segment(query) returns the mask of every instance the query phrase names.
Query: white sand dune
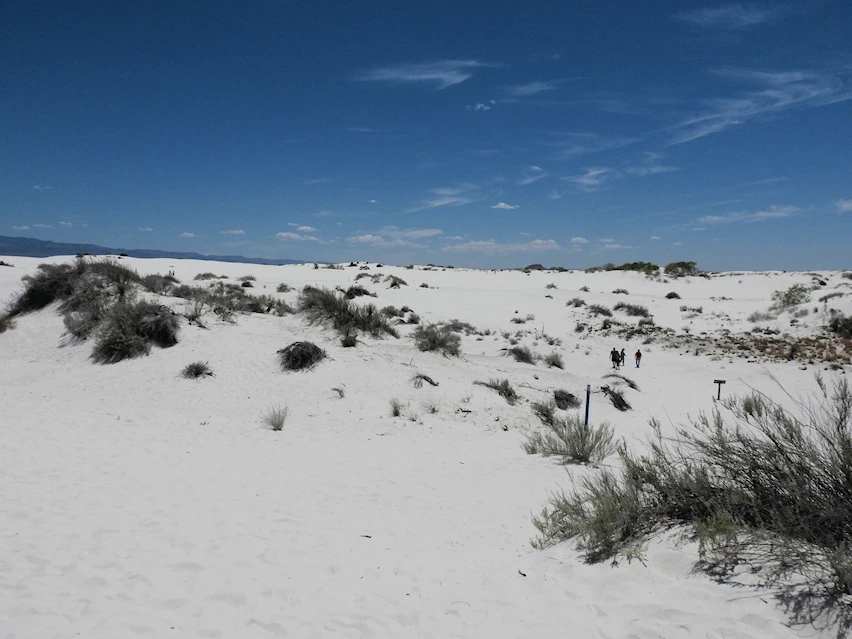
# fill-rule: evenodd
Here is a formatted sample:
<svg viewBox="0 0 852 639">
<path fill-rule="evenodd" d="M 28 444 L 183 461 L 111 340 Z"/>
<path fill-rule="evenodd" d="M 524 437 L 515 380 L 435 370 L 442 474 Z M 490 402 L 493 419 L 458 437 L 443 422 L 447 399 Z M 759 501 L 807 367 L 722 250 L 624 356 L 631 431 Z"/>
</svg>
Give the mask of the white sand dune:
<svg viewBox="0 0 852 639">
<path fill-rule="evenodd" d="M 207 330 L 182 323 L 179 345 L 114 365 L 94 365 L 88 344 L 62 346 L 63 323 L 53 307 L 19 318 L 0 340 L 0 636 L 12 639 L 160 637 L 554 638 L 559 637 L 753 639 L 832 635 L 809 628 L 789 628 L 783 611 L 765 594 L 723 586 L 691 571 L 698 550 L 666 538 L 650 543 L 645 563 L 585 565 L 569 543 L 539 552 L 528 544 L 536 532 L 530 521 L 552 491 L 594 468 L 566 467 L 522 451 L 523 434 L 536 423 L 527 401 L 512 406 L 473 381 L 508 377 L 525 400 L 539 400 L 554 387 L 580 394 L 611 371 L 607 356 L 612 347 L 644 351 L 643 367 L 625 371 L 641 388 L 628 393 L 635 410 L 620 414 L 599 394 L 592 395 L 592 422 L 608 421 L 633 447 L 649 436 L 648 418 L 658 416 L 667 430 L 713 408 L 714 378 L 725 378 L 724 395 L 756 388 L 787 402 L 778 383 L 793 394 L 809 392 L 822 363 L 776 362 L 706 354 L 574 333 L 575 322 L 589 318 L 584 308 L 565 307 L 573 296 L 610 306 L 619 301 L 647 305 L 659 325 L 701 333 L 750 331 L 749 314 L 768 308 L 771 292 L 813 279 L 804 273 L 748 273 L 657 282 L 633 273 L 429 271 L 373 266 L 369 273 L 396 274 L 410 284 L 399 289 L 368 283 L 378 305 L 410 306 L 426 323 L 457 318 L 493 334 L 463 337 L 463 359 L 418 352 L 409 336 L 413 327 L 400 326 L 401 339 L 371 340 L 344 350 L 334 332 L 306 325 L 300 316 L 241 315 L 234 326 L 209 317 Z M 185 283 L 202 271 L 256 276 L 255 291 L 295 301 L 298 292 L 275 294 L 276 284 L 349 286 L 359 271 L 181 261 L 124 259 L 142 274 L 173 271 Z M 323 346 L 330 357 L 308 373 L 282 373 L 276 361 L 276 350 L 304 338 Z M 500 331 L 530 330 L 521 341 L 541 353 L 561 352 L 565 371 L 514 362 L 500 353 L 507 344 Z M 15 268 L 0 268 L 0 299 L 8 299 L 39 263 L 65 260 L 6 257 Z M 845 292 L 827 305 L 850 312 L 852 295 L 838 272 L 820 272 L 825 284 L 806 308 L 827 306 L 816 301 L 821 292 Z M 764 324 L 795 335 L 816 334 L 825 322 L 822 309 L 791 326 L 789 314 Z M 282 432 L 265 429 L 260 416 L 273 405 L 286 403 L 290 412 Z M 216 376 L 199 382 L 179 378 L 182 367 L 195 360 L 208 361 Z M 419 370 L 441 384 L 415 389 L 409 380 Z M 679 305 L 703 306 L 703 313 L 685 320 Z M 403 417 L 390 417 L 391 397 L 406 404 Z M 563 340 L 558 348 L 536 339 L 535 330 Z M 516 315 L 536 317 L 522 326 L 509 322 Z M 182 309 L 182 299 L 160 298 L 162 302 Z M 683 299 L 664 299 L 674 289 Z"/>
</svg>

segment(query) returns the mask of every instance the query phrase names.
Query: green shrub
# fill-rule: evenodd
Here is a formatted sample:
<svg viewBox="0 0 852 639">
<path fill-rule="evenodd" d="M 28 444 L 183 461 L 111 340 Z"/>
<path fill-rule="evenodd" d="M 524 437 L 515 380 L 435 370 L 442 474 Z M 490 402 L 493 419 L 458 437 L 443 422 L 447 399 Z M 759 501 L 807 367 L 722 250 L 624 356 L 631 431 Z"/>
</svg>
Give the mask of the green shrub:
<svg viewBox="0 0 852 639">
<path fill-rule="evenodd" d="M 696 267 L 698 262 L 690 261 L 682 261 L 680 262 L 673 262 L 666 265 L 664 269 L 664 273 L 673 277 L 678 277 L 694 275 L 700 274 Z"/>
<path fill-rule="evenodd" d="M 446 356 L 460 356 L 461 352 L 461 337 L 457 334 L 444 327 L 432 324 L 427 325 L 419 325 L 415 330 L 413 335 L 416 347 L 421 351 L 428 352 L 439 352 Z"/>
<path fill-rule="evenodd" d="M 22 277 L 26 287 L 13 301 L 7 314 L 11 317 L 34 312 L 40 310 L 57 301 L 66 299 L 74 293 L 77 282 L 79 278 L 85 270 L 86 262 L 79 260 L 74 265 L 64 264 L 40 264 L 35 274 Z"/>
<path fill-rule="evenodd" d="M 614 434 L 610 426 L 605 422 L 596 427 L 584 424 L 579 415 L 570 415 L 564 419 L 553 415 L 549 421 L 542 420 L 545 430 L 536 432 L 529 436 L 523 447 L 528 454 L 540 454 L 544 456 L 559 456 L 562 464 L 587 463 L 597 464 L 616 452 L 617 447 L 614 441 Z"/>
<path fill-rule="evenodd" d="M 806 303 L 810 301 L 810 291 L 807 286 L 800 284 L 794 284 L 787 289 L 782 291 L 776 291 L 770 294 L 775 306 L 779 308 L 784 309 L 801 304 Z"/>
</svg>

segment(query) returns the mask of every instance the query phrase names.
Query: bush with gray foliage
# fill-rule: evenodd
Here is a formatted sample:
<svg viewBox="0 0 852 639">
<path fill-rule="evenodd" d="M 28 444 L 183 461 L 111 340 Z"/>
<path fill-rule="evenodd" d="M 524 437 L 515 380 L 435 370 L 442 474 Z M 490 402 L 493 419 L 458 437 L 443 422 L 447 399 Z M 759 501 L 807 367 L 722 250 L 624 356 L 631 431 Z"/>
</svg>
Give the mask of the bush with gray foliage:
<svg viewBox="0 0 852 639">
<path fill-rule="evenodd" d="M 585 425 L 579 415 L 569 415 L 563 418 L 557 416 L 551 411 L 540 411 L 539 415 L 544 429 L 532 433 L 523 445 L 525 451 L 529 454 L 540 454 L 544 456 L 558 456 L 562 464 L 574 464 L 578 463 L 597 464 L 616 452 L 617 448 L 612 428 L 605 422 L 598 426 Z"/>
<path fill-rule="evenodd" d="M 309 370 L 326 357 L 325 351 L 312 342 L 303 341 L 293 343 L 277 352 L 282 370 L 287 371 Z"/>
</svg>

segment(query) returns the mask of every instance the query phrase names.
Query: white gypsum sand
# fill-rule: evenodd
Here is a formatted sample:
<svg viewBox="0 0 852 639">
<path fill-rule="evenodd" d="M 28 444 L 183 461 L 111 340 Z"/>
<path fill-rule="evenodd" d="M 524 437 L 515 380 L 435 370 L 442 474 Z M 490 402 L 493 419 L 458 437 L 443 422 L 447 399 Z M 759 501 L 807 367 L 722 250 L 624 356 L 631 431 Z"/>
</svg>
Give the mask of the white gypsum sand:
<svg viewBox="0 0 852 639">
<path fill-rule="evenodd" d="M 608 422 L 634 448 L 649 436 L 648 418 L 658 417 L 667 433 L 713 405 L 714 379 L 725 378 L 724 396 L 759 390 L 782 402 L 813 389 L 813 375 L 827 364 L 779 357 L 750 358 L 723 353 L 714 345 L 722 329 L 741 335 L 756 326 L 804 337 L 819 334 L 829 308 L 852 312 L 852 294 L 838 272 L 819 272 L 826 284 L 812 294 L 807 313 L 792 324 L 789 312 L 754 324 L 747 317 L 769 307 L 771 292 L 814 280 L 805 273 L 749 273 L 656 281 L 632 272 L 495 272 L 370 266 L 370 271 L 128 258 L 120 262 L 145 274 L 170 272 L 189 285 L 200 272 L 257 277 L 252 292 L 295 302 L 302 285 L 349 287 L 358 273 L 398 275 L 408 286 L 357 281 L 379 297 L 357 297 L 356 304 L 409 306 L 426 323 L 459 319 L 490 335 L 462 335 L 462 359 L 419 352 L 410 336 L 415 326 L 399 325 L 400 340 L 363 337 L 356 348 L 342 348 L 338 334 L 294 315 L 239 314 L 234 325 L 205 313 L 206 330 L 182 321 L 178 345 L 108 366 L 90 361 L 91 343 L 60 346 L 64 326 L 55 306 L 16 318 L 16 327 L 0 335 L 0 522 L 0 636 L 12 638 L 229 637 L 458 637 L 767 638 L 833 635 L 810 628 L 788 628 L 783 610 L 761 593 L 716 584 L 708 576 L 691 573 L 698 549 L 663 536 L 650 542 L 645 563 L 584 565 L 569 542 L 538 552 L 528 542 L 537 533 L 530 521 L 552 491 L 594 470 L 523 453 L 524 434 L 538 423 L 528 405 L 558 387 L 583 397 L 587 383 L 598 389 L 612 369 L 607 356 L 613 347 L 627 349 L 626 373 L 642 391 L 624 391 L 634 410 L 621 414 L 599 392 L 592 396 L 592 423 Z M 575 331 L 578 320 L 596 327 L 604 320 L 565 303 L 575 297 L 612 308 L 618 302 L 643 305 L 675 335 L 631 338 Z M 303 339 L 325 348 L 328 357 L 308 372 L 282 373 L 275 351 Z M 0 299 L 9 299 L 38 265 L 74 259 L 4 257 L 14 268 L 0 267 Z M 516 362 L 502 355 L 504 331 L 539 354 L 561 353 L 565 369 Z M 512 407 L 493 391 L 473 382 L 508 378 L 522 399 Z M 215 375 L 196 381 L 181 378 L 182 368 L 194 361 L 207 362 Z M 285 404 L 290 412 L 280 432 L 263 425 L 264 412 Z M 439 383 L 415 388 L 410 379 L 419 371 Z M 181 312 L 184 300 L 146 295 Z M 670 348 L 686 327 L 694 341 Z M 614 311 L 612 319 L 635 325 L 639 319 Z M 402 416 L 392 418 L 389 401 L 402 402 Z M 816 298 L 834 291 L 846 293 L 821 304 Z M 644 353 L 640 369 L 632 364 L 636 348 Z M 541 333 L 562 341 L 551 347 Z M 276 293 L 282 281 L 295 290 Z M 703 312 L 679 311 L 683 304 Z"/>
</svg>

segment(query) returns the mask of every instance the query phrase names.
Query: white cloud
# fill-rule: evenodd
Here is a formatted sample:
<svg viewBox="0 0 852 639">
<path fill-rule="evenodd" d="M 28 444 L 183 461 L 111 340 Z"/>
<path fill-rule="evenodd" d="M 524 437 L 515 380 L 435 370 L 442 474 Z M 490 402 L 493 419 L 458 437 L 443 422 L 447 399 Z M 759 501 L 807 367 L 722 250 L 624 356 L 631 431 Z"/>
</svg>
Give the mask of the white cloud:
<svg viewBox="0 0 852 639">
<path fill-rule="evenodd" d="M 476 185 L 468 183 L 463 183 L 455 187 L 446 187 L 431 189 L 433 197 L 422 202 L 417 206 L 408 210 L 407 212 L 418 212 L 424 210 L 446 206 L 456 206 L 470 203 L 475 201 L 481 196 L 475 192 L 479 187 Z"/>
<path fill-rule="evenodd" d="M 372 199 L 368 201 L 370 202 L 368 203 L 375 204 L 379 203 L 379 201 L 375 199 Z"/>
<path fill-rule="evenodd" d="M 517 205 L 513 205 L 503 202 L 499 202 L 499 203 L 490 207 L 490 208 L 494 209 L 507 210 L 515 210 L 519 208 Z"/>
<path fill-rule="evenodd" d="M 533 95 L 539 93 L 558 89 L 566 80 L 553 80 L 549 81 L 533 81 L 525 84 L 517 85 L 511 85 L 504 88 L 509 95 L 516 97 L 523 97 Z"/>
<path fill-rule="evenodd" d="M 138 227 L 138 230 L 142 232 L 153 232 L 155 229 L 151 227 Z"/>
<path fill-rule="evenodd" d="M 461 236 L 452 236 L 447 238 L 447 239 L 453 241 L 459 241 L 463 240 L 463 237 Z"/>
<path fill-rule="evenodd" d="M 64 221 L 60 221 L 59 224 L 60 226 L 67 227 L 72 227 L 73 225 L 73 223 L 68 222 Z"/>
<path fill-rule="evenodd" d="M 835 205 L 836 209 L 840 212 L 852 212 L 852 199 L 844 200 L 836 200 Z"/>
<path fill-rule="evenodd" d="M 493 240 L 483 241 L 472 241 L 464 243 L 445 246 L 441 250 L 447 252 L 472 253 L 499 254 L 514 253 L 535 253 L 556 250 L 562 250 L 558 243 L 551 239 L 545 240 L 536 239 L 525 243 L 510 243 L 502 244 Z"/>
<path fill-rule="evenodd" d="M 643 158 L 638 165 L 631 165 L 626 168 L 626 172 L 629 174 L 642 177 L 664 173 L 678 171 L 679 167 L 661 165 L 657 162 L 664 157 L 662 154 L 651 152 L 645 152 Z"/>
<path fill-rule="evenodd" d="M 299 226 L 296 231 L 303 232 L 311 233 L 317 231 L 317 229 L 309 226 Z"/>
<path fill-rule="evenodd" d="M 587 192 L 592 192 L 601 188 L 608 179 L 614 175 L 614 171 L 606 167 L 594 167 L 585 170 L 584 175 L 574 176 L 566 176 L 564 179 L 575 184 L 581 190 Z"/>
<path fill-rule="evenodd" d="M 433 62 L 414 64 L 403 64 L 377 68 L 366 71 L 355 79 L 362 81 L 385 82 L 396 84 L 406 84 L 425 83 L 434 86 L 438 91 L 461 83 L 472 77 L 474 69 L 492 66 L 486 63 L 473 60 L 442 60 Z"/>
<path fill-rule="evenodd" d="M 50 190 L 54 187 L 49 186 L 35 185 L 34 184 L 33 189 L 38 190 Z"/>
<path fill-rule="evenodd" d="M 747 90 L 733 96 L 703 100 L 704 110 L 668 128 L 673 133 L 669 144 L 680 144 L 722 131 L 732 126 L 742 124 L 753 118 L 794 109 L 824 106 L 852 99 L 852 91 L 848 78 L 833 71 L 759 71 L 748 69 L 722 69 L 712 71 L 713 75 L 739 83 L 749 85 Z"/>
<path fill-rule="evenodd" d="M 26 225 L 22 225 L 20 226 L 12 226 L 13 230 L 24 231 L 30 230 L 30 227 Z"/>
<path fill-rule="evenodd" d="M 574 236 L 576 237 L 572 237 L 570 241 L 574 245 L 588 244 L 589 240 L 583 237 L 579 236 Z"/>
<path fill-rule="evenodd" d="M 535 165 L 532 165 L 525 168 L 522 173 L 523 177 L 516 182 L 517 185 L 524 186 L 534 183 L 549 176 L 549 173 L 540 167 Z"/>
<path fill-rule="evenodd" d="M 630 249 L 635 248 L 627 245 L 615 244 L 606 244 L 601 248 L 604 250 L 613 250 Z"/>
<path fill-rule="evenodd" d="M 550 140 L 542 141 L 543 144 L 561 149 L 558 156 L 562 159 L 569 159 L 585 154 L 624 147 L 639 141 L 640 137 L 601 136 L 593 133 L 578 132 L 550 131 Z"/>
<path fill-rule="evenodd" d="M 245 235 L 245 230 L 236 229 L 234 230 L 228 230 L 220 231 L 220 234 L 227 235 Z"/>
<path fill-rule="evenodd" d="M 398 238 L 388 241 L 381 236 L 370 234 L 348 237 L 346 241 L 353 244 L 365 244 L 373 247 L 388 248 L 402 247 L 415 248 L 426 248 L 426 246 Z"/>
<path fill-rule="evenodd" d="M 676 246 L 681 246 L 684 244 L 681 242 L 675 242 L 671 245 Z"/>
<path fill-rule="evenodd" d="M 699 224 L 711 225 L 737 223 L 752 223 L 775 219 L 785 218 L 794 216 L 802 210 L 797 207 L 791 206 L 772 206 L 769 210 L 750 213 L 741 212 L 724 215 L 708 215 L 697 218 L 695 222 Z"/>
<path fill-rule="evenodd" d="M 519 235 L 524 236 L 530 236 L 531 234 L 527 232 L 520 232 Z"/>
<path fill-rule="evenodd" d="M 465 110 L 476 111 L 488 111 L 492 109 L 495 104 L 496 106 L 496 101 L 492 100 L 487 103 L 480 102 L 473 105 L 468 105 Z"/>
<path fill-rule="evenodd" d="M 657 236 L 650 236 L 649 240 L 661 240 L 661 237 Z"/>
<path fill-rule="evenodd" d="M 776 18 L 780 11 L 775 8 L 762 8 L 751 5 L 733 4 L 731 5 L 691 10 L 683 10 L 676 15 L 677 19 L 702 27 L 724 29 L 741 29 L 768 22 Z"/>
<path fill-rule="evenodd" d="M 288 225 L 289 227 L 293 227 L 294 228 L 299 226 L 298 224 L 290 222 Z"/>
<path fill-rule="evenodd" d="M 182 232 L 179 237 L 186 238 L 195 238 L 198 236 L 197 235 L 191 232 Z"/>
<path fill-rule="evenodd" d="M 36 223 L 31 225 L 34 228 L 41 228 L 46 229 L 53 228 L 53 226 L 48 224 Z"/>
<path fill-rule="evenodd" d="M 600 238 L 599 241 L 603 243 L 614 243 L 615 241 L 614 239 L 610 238 Z"/>
<path fill-rule="evenodd" d="M 289 232 L 280 232 L 275 235 L 279 240 L 286 241 L 321 241 L 318 237 Z"/>
</svg>

